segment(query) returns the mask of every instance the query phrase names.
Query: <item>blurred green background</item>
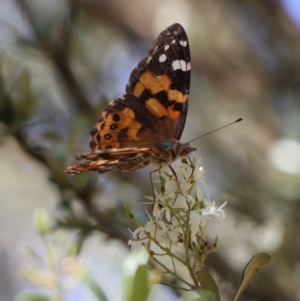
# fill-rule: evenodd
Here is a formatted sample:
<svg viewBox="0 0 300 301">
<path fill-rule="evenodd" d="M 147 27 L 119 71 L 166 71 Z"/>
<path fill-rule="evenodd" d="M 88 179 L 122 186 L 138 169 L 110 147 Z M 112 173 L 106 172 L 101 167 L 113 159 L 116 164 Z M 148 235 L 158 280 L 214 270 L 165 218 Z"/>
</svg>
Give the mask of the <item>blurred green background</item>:
<svg viewBox="0 0 300 301">
<path fill-rule="evenodd" d="M 217 250 L 207 261 L 207 269 L 214 275 L 222 293 L 223 300 L 228 300 L 247 261 L 257 252 L 264 251 L 272 254 L 272 261 L 256 278 L 244 294 L 243 300 L 300 300 L 300 26 L 300 1 L 216 0 L 187 1 L 171 0 L 158 1 L 34 0 L 0 0 L 0 246 L 0 300 L 12 300 L 16 292 L 30 286 L 19 276 L 19 266 L 24 259 L 20 250 L 25 243 L 41 248 L 37 240 L 32 220 L 34 208 L 45 207 L 52 213 L 54 225 L 68 229 L 77 235 L 83 244 L 83 252 L 94 268 L 112 300 L 120 300 L 120 266 L 127 251 L 126 244 L 130 236 L 127 227 L 134 229 L 124 212 L 123 203 L 129 204 L 138 219 L 145 220 L 144 195 L 150 195 L 149 169 L 133 173 L 85 174 L 67 177 L 62 170 L 75 163 L 74 155 L 89 150 L 89 133 L 107 102 L 123 94 L 131 71 L 150 49 L 159 33 L 168 26 L 176 22 L 183 25 L 189 38 L 192 58 L 192 78 L 189 110 L 182 141 L 187 141 L 243 116 L 244 121 L 192 143 L 198 149 L 195 154 L 205 169 L 210 196 L 220 205 L 227 199 L 226 218 L 222 225 L 211 225 L 211 243 L 217 234 L 220 241 Z M 69 296 L 70 300 L 84 300 L 78 295 Z M 162 300 L 174 300 L 175 296 L 170 295 Z"/>
</svg>

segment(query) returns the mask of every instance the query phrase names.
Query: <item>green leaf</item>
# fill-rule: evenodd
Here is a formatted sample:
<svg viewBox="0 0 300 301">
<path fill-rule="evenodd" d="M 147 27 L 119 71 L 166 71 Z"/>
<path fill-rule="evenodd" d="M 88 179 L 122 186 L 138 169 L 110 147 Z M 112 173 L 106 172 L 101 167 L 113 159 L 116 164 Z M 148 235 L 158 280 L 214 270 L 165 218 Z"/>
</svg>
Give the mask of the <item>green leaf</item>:
<svg viewBox="0 0 300 301">
<path fill-rule="evenodd" d="M 162 176 L 161 175 L 160 190 L 164 195 L 165 192 L 166 178 Z"/>
<path fill-rule="evenodd" d="M 43 236 L 50 232 L 50 223 L 48 214 L 46 210 L 42 208 L 35 210 L 34 215 L 35 226 L 39 234 L 39 235 Z"/>
<path fill-rule="evenodd" d="M 0 121 L 2 121 L 6 124 L 9 125 L 13 124 L 14 118 L 14 110 L 12 101 L 6 90 L 4 82 L 4 79 L 1 73 L 1 69 L 0 70 Z M 0 67 L 1 68 L 1 64 Z"/>
<path fill-rule="evenodd" d="M 108 301 L 108 299 L 105 294 L 104 291 L 96 281 L 91 275 L 86 275 L 84 282 L 90 289 L 92 291 L 99 301 Z"/>
<path fill-rule="evenodd" d="M 218 241 L 218 236 L 216 236 L 213 244 L 213 247 L 216 248 Z"/>
<path fill-rule="evenodd" d="M 201 288 L 198 290 L 201 297 L 201 300 L 216 301 L 220 301 L 220 297 L 217 285 L 212 276 L 208 273 L 204 271 L 199 271 L 197 272 L 196 273 L 197 277 L 201 285 Z"/>
<path fill-rule="evenodd" d="M 266 264 L 271 260 L 271 256 L 269 254 L 265 253 L 259 253 L 252 257 L 252 258 L 248 263 L 245 268 L 241 277 L 240 281 L 238 285 L 235 293 L 232 299 L 232 301 L 236 301 L 245 289 L 255 274 Z"/>
<path fill-rule="evenodd" d="M 125 212 L 130 219 L 134 219 L 134 216 L 129 206 L 125 204 L 123 204 Z"/>
<path fill-rule="evenodd" d="M 54 297 L 52 296 L 46 295 L 41 293 L 28 290 L 24 291 L 23 291 L 19 293 L 18 293 L 15 299 L 18 301 L 49 301 Z"/>
<path fill-rule="evenodd" d="M 201 299 L 203 298 L 195 291 L 191 291 L 193 292 L 188 292 L 182 295 L 181 299 L 179 300 L 186 301 L 205 301 L 205 299 Z"/>
<path fill-rule="evenodd" d="M 124 299 L 126 301 L 146 301 L 150 291 L 150 285 L 148 279 L 148 268 L 147 264 L 149 257 L 147 250 L 143 249 L 132 253 L 125 261 L 123 268 L 123 281 L 124 289 L 123 287 Z"/>
<path fill-rule="evenodd" d="M 61 138 L 61 136 L 56 132 L 52 132 L 54 131 L 50 132 L 50 131 L 48 132 L 42 133 L 43 137 L 51 141 L 56 142 L 60 142 Z"/>
<path fill-rule="evenodd" d="M 19 92 L 19 96 L 16 103 L 17 118 L 19 123 L 25 121 L 32 116 L 33 113 L 36 106 L 37 101 L 32 92 L 31 87 L 31 74 L 28 69 L 24 68 L 20 73 L 17 79 L 16 86 L 17 91 Z"/>
</svg>

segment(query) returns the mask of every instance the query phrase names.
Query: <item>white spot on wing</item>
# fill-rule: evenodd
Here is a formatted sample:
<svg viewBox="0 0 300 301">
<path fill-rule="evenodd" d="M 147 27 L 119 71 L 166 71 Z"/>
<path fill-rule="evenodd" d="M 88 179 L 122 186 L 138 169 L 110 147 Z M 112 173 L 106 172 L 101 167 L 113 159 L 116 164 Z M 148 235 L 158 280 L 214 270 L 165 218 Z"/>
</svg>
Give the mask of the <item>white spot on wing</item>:
<svg viewBox="0 0 300 301">
<path fill-rule="evenodd" d="M 152 56 L 149 56 L 146 61 L 148 63 L 152 60 Z"/>
<path fill-rule="evenodd" d="M 182 71 L 186 71 L 186 62 L 182 60 L 180 60 L 181 69 Z"/>
<path fill-rule="evenodd" d="M 172 62 L 173 71 L 174 70 L 181 69 L 180 63 L 179 60 L 176 60 Z"/>
<path fill-rule="evenodd" d="M 180 41 L 180 44 L 184 47 L 188 46 L 187 45 L 187 41 L 186 40 L 184 41 Z"/>
<path fill-rule="evenodd" d="M 170 46 L 169 45 L 165 45 L 164 49 L 165 51 L 168 50 Z"/>
<path fill-rule="evenodd" d="M 172 40 L 172 44 L 175 44 L 176 42 L 176 40 Z"/>
<path fill-rule="evenodd" d="M 174 70 L 175 70 L 179 69 L 185 72 L 185 71 L 189 71 L 191 69 L 191 65 L 190 62 L 187 62 L 183 60 L 176 60 L 172 62 L 173 71 Z"/>
<path fill-rule="evenodd" d="M 159 57 L 159 62 L 163 62 L 166 61 L 167 57 L 165 54 L 161 54 Z"/>
</svg>

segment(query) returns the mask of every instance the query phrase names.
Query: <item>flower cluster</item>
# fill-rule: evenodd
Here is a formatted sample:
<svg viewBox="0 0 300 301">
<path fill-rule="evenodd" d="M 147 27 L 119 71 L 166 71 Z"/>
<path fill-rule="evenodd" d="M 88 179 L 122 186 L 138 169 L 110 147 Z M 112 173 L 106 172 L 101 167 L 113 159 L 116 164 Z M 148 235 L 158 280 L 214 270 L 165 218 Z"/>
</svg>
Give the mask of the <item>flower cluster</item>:
<svg viewBox="0 0 300 301">
<path fill-rule="evenodd" d="M 154 197 L 148 197 L 153 203 L 152 216 L 148 212 L 149 220 L 144 226 L 139 226 L 136 230 L 132 232 L 132 238 L 129 242 L 132 250 L 147 248 L 158 265 L 159 261 L 155 259 L 155 255 L 166 255 L 174 258 L 184 264 L 189 270 L 191 275 L 203 267 L 205 257 L 215 248 L 215 244 L 209 246 L 205 240 L 206 232 L 206 221 L 214 217 L 219 221 L 225 217 L 223 209 L 224 205 L 218 207 L 210 199 L 208 193 L 206 198 L 203 195 L 202 190 L 207 190 L 207 186 L 203 179 L 205 175 L 204 170 L 195 160 L 183 160 L 181 165 L 170 173 L 162 171 L 160 175 L 160 192 L 154 191 Z M 177 252 L 185 254 L 185 257 L 177 256 Z M 156 253 L 158 249 L 160 253 Z M 192 257 L 193 263 L 191 262 Z"/>
</svg>

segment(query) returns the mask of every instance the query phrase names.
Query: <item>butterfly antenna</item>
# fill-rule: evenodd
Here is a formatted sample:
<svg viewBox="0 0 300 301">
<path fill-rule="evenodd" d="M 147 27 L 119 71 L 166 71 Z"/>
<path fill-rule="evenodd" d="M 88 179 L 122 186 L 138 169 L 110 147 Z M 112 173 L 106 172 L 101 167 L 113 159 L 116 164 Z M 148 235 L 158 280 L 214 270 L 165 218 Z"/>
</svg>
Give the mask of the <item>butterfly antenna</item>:
<svg viewBox="0 0 300 301">
<path fill-rule="evenodd" d="M 188 142 L 189 143 L 190 143 L 205 136 L 220 130 L 231 125 L 239 122 L 243 120 L 245 118 L 241 117 L 236 120 L 235 121 L 223 126 L 211 131 L 204 134 Z"/>
</svg>

